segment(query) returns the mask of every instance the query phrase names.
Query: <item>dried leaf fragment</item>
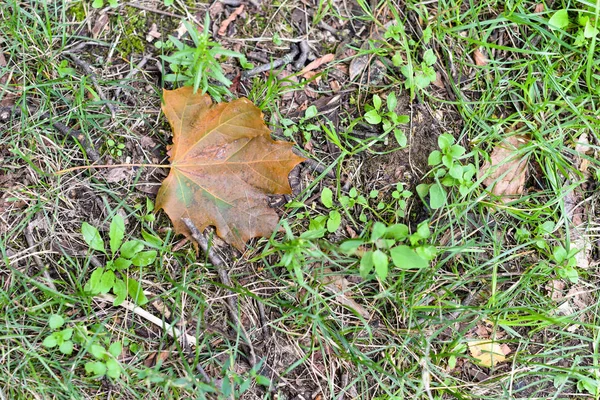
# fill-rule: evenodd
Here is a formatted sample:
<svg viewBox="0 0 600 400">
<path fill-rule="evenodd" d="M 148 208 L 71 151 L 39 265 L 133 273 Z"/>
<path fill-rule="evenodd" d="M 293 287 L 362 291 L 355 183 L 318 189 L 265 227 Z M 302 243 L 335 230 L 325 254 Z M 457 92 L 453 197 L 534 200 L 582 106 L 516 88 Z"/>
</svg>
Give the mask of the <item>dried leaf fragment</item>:
<svg viewBox="0 0 600 400">
<path fill-rule="evenodd" d="M 243 4 L 234 10 L 234 11 L 229 17 L 222 22 L 220 26 L 218 31 L 218 35 L 221 36 L 225 35 L 230 24 L 242 13 L 244 9 L 244 5 Z"/>
<path fill-rule="evenodd" d="M 491 157 L 491 162 L 485 162 L 477 176 L 481 177 L 488 172 L 488 176 L 482 183 L 495 195 L 501 198 L 504 203 L 512 201 L 514 197 L 523 193 L 527 172 L 528 157 L 518 153 L 520 148 L 529 143 L 529 137 L 516 135 L 504 139 L 492 152 Z"/>
<path fill-rule="evenodd" d="M 271 235 L 278 223 L 278 214 L 267 204 L 268 195 L 292 193 L 288 178 L 289 172 L 304 159 L 292 153 L 292 143 L 272 140 L 259 108 L 244 98 L 227 103 L 213 104 L 209 95 L 195 94 L 190 86 L 171 91 L 163 90 L 164 103 L 162 108 L 173 130 L 173 145 L 170 151 L 171 170 L 158 192 L 155 209 L 163 209 L 170 217 L 176 233 L 180 233 L 189 238 L 190 234 L 182 219 L 188 217 L 201 232 L 209 225 L 215 225 L 218 235 L 241 251 L 249 238 Z"/>
<path fill-rule="evenodd" d="M 490 368 L 506 360 L 505 356 L 510 353 L 510 347 L 503 345 L 489 339 L 485 340 L 472 340 L 467 342 L 470 354 L 476 360 L 478 364 L 484 367 Z"/>
<path fill-rule="evenodd" d="M 483 66 L 487 65 L 488 61 L 486 56 L 478 49 L 476 49 L 473 53 L 473 57 L 474 61 L 477 66 Z"/>
<path fill-rule="evenodd" d="M 314 70 L 318 68 L 322 65 L 330 62 L 334 60 L 335 59 L 335 55 L 330 53 L 316 59 L 307 65 L 302 69 L 301 73 L 306 79 L 309 75 L 307 73 Z"/>
</svg>

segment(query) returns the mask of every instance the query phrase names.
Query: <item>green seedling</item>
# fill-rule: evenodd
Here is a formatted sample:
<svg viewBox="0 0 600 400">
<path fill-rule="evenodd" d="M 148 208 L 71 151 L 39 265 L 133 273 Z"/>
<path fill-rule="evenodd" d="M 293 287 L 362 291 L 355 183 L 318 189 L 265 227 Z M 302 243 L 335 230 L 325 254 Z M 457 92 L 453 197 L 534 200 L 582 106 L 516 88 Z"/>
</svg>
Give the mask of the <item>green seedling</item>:
<svg viewBox="0 0 600 400">
<path fill-rule="evenodd" d="M 429 193 L 431 208 L 436 209 L 443 207 L 446 203 L 447 199 L 447 194 L 446 187 L 456 187 L 461 195 L 464 196 L 470 191 L 473 185 L 473 178 L 476 173 L 476 167 L 472 164 L 463 165 L 458 159 L 465 154 L 465 149 L 462 145 L 454 144 L 455 140 L 453 136 L 449 134 L 443 134 L 438 137 L 438 145 L 441 150 L 436 150 L 431 153 L 428 158 L 428 164 L 433 167 L 433 176 L 436 181 L 432 184 L 421 184 L 416 187 L 417 191 L 421 198 L 425 198 Z"/>
<path fill-rule="evenodd" d="M 88 351 L 97 361 L 88 361 L 85 365 L 85 370 L 87 374 L 92 375 L 97 378 L 100 378 L 106 376 L 117 380 L 121 374 L 122 368 L 117 359 L 122 351 L 122 342 L 112 342 L 108 348 L 108 349 L 97 343 L 90 344 Z"/>
<path fill-rule="evenodd" d="M 579 275 L 575 267 L 577 263 L 575 256 L 579 251 L 579 250 L 575 248 L 570 248 L 568 252 L 562 245 L 560 245 L 553 248 L 551 259 L 556 263 L 557 273 L 561 278 L 566 279 L 575 284 L 579 281 Z"/>
<path fill-rule="evenodd" d="M 116 142 L 112 139 L 108 139 L 106 142 L 108 153 L 113 157 L 120 157 L 123 155 L 123 151 L 126 147 L 124 143 L 120 142 Z"/>
<path fill-rule="evenodd" d="M 382 108 L 383 103 L 381 97 L 376 94 L 373 97 L 373 105 L 366 105 L 365 108 L 367 111 L 364 116 L 365 120 L 372 125 L 382 125 L 384 133 L 388 134 L 393 131 L 394 136 L 400 147 L 405 147 L 407 143 L 407 138 L 404 132 L 398 125 L 409 123 L 409 117 L 406 115 L 397 115 L 395 111 L 397 104 L 397 99 L 394 92 L 390 92 L 386 99 L 386 108 Z"/>
<path fill-rule="evenodd" d="M 427 220 L 418 225 L 416 233 L 410 234 L 408 226 L 404 224 L 393 224 L 388 226 L 381 222 L 375 222 L 372 227 L 370 236 L 365 238 L 348 240 L 340 244 L 340 251 L 347 254 L 360 256 L 359 271 L 362 278 L 367 279 L 373 271 L 379 279 L 384 280 L 388 277 L 390 261 L 397 268 L 403 270 L 417 270 L 428 268 L 431 260 L 436 256 L 436 248 L 426 243 L 431 234 Z"/>
<path fill-rule="evenodd" d="M 196 27 L 187 21 L 183 22 L 193 42 L 194 47 L 185 44 L 173 36 L 169 36 L 169 39 L 177 50 L 170 56 L 160 56 L 164 61 L 168 62 L 173 73 L 165 75 L 165 80 L 169 82 L 175 82 L 194 87 L 194 93 L 200 89 L 202 93 L 208 92 L 216 101 L 220 101 L 225 96 L 232 96 L 228 88 L 232 83 L 224 74 L 221 67 L 221 57 L 237 57 L 244 68 L 252 66 L 247 63 L 245 56 L 240 53 L 225 49 L 219 44 L 211 39 L 209 30 L 210 24 L 210 16 L 206 13 L 203 32 L 199 33 Z M 217 84 L 212 83 L 213 79 Z"/>
<path fill-rule="evenodd" d="M 60 315 L 54 314 L 50 316 L 48 322 L 49 326 L 54 332 L 45 338 L 43 342 L 43 345 L 48 348 L 53 348 L 58 346 L 60 352 L 66 355 L 72 354 L 74 345 L 72 340 L 73 334 L 73 328 L 66 328 L 59 330 L 65 323 L 64 318 Z"/>
<path fill-rule="evenodd" d="M 105 245 L 97 229 L 84 221 L 82 228 L 83 238 L 91 249 L 104 253 L 109 259 L 104 268 L 98 268 L 94 270 L 84 288 L 87 293 L 94 295 L 107 293 L 111 291 L 117 296 L 114 301 L 115 305 L 121 304 L 129 295 L 137 305 L 143 305 L 148 301 L 138 281 L 125 275 L 125 271 L 131 266 L 143 267 L 152 264 L 156 258 L 157 250 L 144 251 L 145 244 L 140 240 L 132 240 L 123 242 L 125 230 L 123 218 L 119 215 L 115 215 L 110 225 L 109 237 L 110 241 L 109 245 L 110 251 L 105 250 Z"/>
<path fill-rule="evenodd" d="M 282 119 L 281 123 L 283 127 L 283 133 L 285 137 L 293 138 L 295 134 L 301 132 L 306 143 L 308 143 L 312 138 L 312 133 L 322 131 L 321 126 L 316 124 L 309 121 L 313 119 L 318 115 L 318 109 L 314 105 L 309 107 L 305 111 L 304 116 L 300 118 L 298 122 L 294 122 L 293 120 L 289 119 Z"/>
</svg>

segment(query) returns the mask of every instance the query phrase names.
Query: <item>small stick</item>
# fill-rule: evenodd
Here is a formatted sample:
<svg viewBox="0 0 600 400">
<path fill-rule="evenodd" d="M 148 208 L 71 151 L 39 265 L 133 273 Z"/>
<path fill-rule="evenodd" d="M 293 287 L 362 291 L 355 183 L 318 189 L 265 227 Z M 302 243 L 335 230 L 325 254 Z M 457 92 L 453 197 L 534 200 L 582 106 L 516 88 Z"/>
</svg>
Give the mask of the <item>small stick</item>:
<svg viewBox="0 0 600 400">
<path fill-rule="evenodd" d="M 139 72 L 152 57 L 151 55 L 146 54 L 135 68 L 134 68 L 126 75 L 124 79 L 119 82 L 120 86 L 125 84 L 127 80 L 131 79 L 137 72 Z M 115 97 L 118 98 L 122 90 L 122 87 L 118 87 L 115 93 Z"/>
<path fill-rule="evenodd" d="M 217 269 L 219 277 L 224 286 L 230 287 L 233 286 L 224 265 L 225 264 L 222 258 L 209 245 L 208 241 L 189 218 L 182 218 L 183 221 L 192 235 L 192 237 L 202 249 L 208 257 L 210 261 Z M 256 366 L 256 356 L 249 337 L 241 323 L 236 312 L 237 307 L 233 292 L 228 289 L 230 295 L 227 299 L 229 314 L 232 321 L 244 334 L 246 343 L 250 351 L 250 358 L 249 360 L 252 367 Z"/>
<path fill-rule="evenodd" d="M 55 121 L 57 122 L 51 122 L 53 127 L 58 131 L 65 136 L 69 136 L 78 141 L 81 145 L 85 151 L 88 157 L 91 161 L 96 162 L 100 161 L 100 156 L 92 144 L 82 132 L 78 130 L 69 128 L 61 122 Z M 41 115 L 41 118 L 51 120 L 51 116 L 47 111 Z"/>
<path fill-rule="evenodd" d="M 37 253 L 33 253 L 32 256 L 39 269 L 40 269 L 49 287 L 55 291 L 58 290 L 57 289 L 48 271 L 47 267 L 46 267 Z M 24 230 L 24 235 L 28 244 L 29 248 L 33 249 L 37 246 L 33 238 L 31 226 L 28 225 Z"/>
<path fill-rule="evenodd" d="M 122 307 L 134 313 L 161 328 L 170 336 L 185 343 L 193 346 L 197 345 L 196 337 L 183 332 L 171 324 L 168 323 L 159 318 L 140 307 L 129 301 L 125 300 L 119 305 Z M 109 294 L 102 294 L 94 297 L 94 298 L 101 301 L 113 303 L 115 299 L 115 297 Z"/>
<path fill-rule="evenodd" d="M 246 79 L 247 78 L 260 74 L 290 63 L 294 60 L 299 53 L 299 47 L 294 43 L 291 44 L 290 52 L 284 56 L 269 63 L 264 64 L 256 67 L 248 71 L 244 71 L 242 74 L 242 78 Z"/>
<path fill-rule="evenodd" d="M 79 58 L 74 53 L 66 52 L 64 53 L 69 56 L 77 66 L 79 66 L 90 78 L 101 100 L 105 101 L 108 108 L 111 113 L 112 118 L 114 119 L 116 115 L 116 110 L 113 104 L 107 101 L 107 99 L 102 89 L 97 80 L 96 74 L 92 70 L 90 66 L 85 62 Z"/>
<path fill-rule="evenodd" d="M 294 64 L 294 68 L 297 70 L 301 70 L 304 66 L 307 60 L 310 50 L 310 48 L 307 41 L 303 40 L 299 43 L 300 53 L 297 60 Z"/>
</svg>

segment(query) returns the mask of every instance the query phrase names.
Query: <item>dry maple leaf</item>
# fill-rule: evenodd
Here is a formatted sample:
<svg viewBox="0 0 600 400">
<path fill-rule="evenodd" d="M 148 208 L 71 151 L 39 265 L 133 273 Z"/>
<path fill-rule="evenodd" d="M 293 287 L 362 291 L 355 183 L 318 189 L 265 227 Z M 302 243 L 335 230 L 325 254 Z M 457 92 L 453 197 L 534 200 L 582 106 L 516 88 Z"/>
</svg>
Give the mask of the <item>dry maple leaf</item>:
<svg viewBox="0 0 600 400">
<path fill-rule="evenodd" d="M 483 183 L 494 194 L 500 197 L 503 202 L 509 202 L 513 200 L 515 196 L 523 193 L 527 172 L 528 156 L 518 155 L 518 150 L 530 141 L 527 137 L 515 135 L 507 138 L 492 151 L 491 157 L 491 162 L 485 162 L 480 171 L 479 178 L 489 171 L 489 174 Z"/>
<path fill-rule="evenodd" d="M 193 94 L 192 87 L 185 87 L 173 91 L 163 90 L 164 103 L 162 108 L 173 130 L 173 145 L 170 151 L 171 170 L 158 192 L 156 202 L 157 209 L 162 208 L 169 216 L 175 228 L 175 232 L 191 236 L 181 218 L 189 218 L 201 232 L 209 225 L 215 225 L 218 235 L 241 251 L 249 238 L 271 235 L 278 223 L 278 214 L 267 204 L 267 195 L 292 193 L 288 178 L 289 172 L 304 159 L 292 153 L 292 143 L 272 140 L 259 108 L 246 99 L 240 99 L 227 103 L 213 104 L 209 95 Z"/>
</svg>

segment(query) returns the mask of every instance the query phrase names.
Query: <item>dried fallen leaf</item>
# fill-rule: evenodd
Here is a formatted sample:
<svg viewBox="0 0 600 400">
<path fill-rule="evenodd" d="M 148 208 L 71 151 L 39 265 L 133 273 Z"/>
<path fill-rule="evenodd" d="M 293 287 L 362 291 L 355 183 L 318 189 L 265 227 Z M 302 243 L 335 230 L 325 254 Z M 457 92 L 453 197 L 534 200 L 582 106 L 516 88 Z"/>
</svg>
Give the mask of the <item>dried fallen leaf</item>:
<svg viewBox="0 0 600 400">
<path fill-rule="evenodd" d="M 490 368 L 500 363 L 505 361 L 506 357 L 504 357 L 510 353 L 510 348 L 507 346 L 504 347 L 497 342 L 485 339 L 487 340 L 472 340 L 467 342 L 470 354 L 476 360 L 478 364 L 484 367 Z"/>
<path fill-rule="evenodd" d="M 545 8 L 543 3 L 537 3 L 534 9 L 534 13 L 541 13 L 543 12 Z"/>
<path fill-rule="evenodd" d="M 222 22 L 218 31 L 218 35 L 221 36 L 225 35 L 230 24 L 242 13 L 244 9 L 244 5 L 243 4 L 234 10 L 234 11 L 229 17 Z"/>
<path fill-rule="evenodd" d="M 107 28 L 109 20 L 109 16 L 105 13 L 103 13 L 97 18 L 93 27 L 91 31 L 93 39 L 94 38 L 98 38 L 100 34 L 103 31 Z"/>
<path fill-rule="evenodd" d="M 307 73 L 314 70 L 318 68 L 322 65 L 330 62 L 334 60 L 335 59 L 335 55 L 331 53 L 330 53 L 316 59 L 304 67 L 301 72 L 301 75 L 306 78 L 309 76 Z"/>
<path fill-rule="evenodd" d="M 368 321 L 371 317 L 369 311 L 352 299 L 353 293 L 349 288 L 352 284 L 345 278 L 339 275 L 331 275 L 331 270 L 326 270 L 325 273 L 330 275 L 323 275 L 322 282 L 324 283 L 327 290 L 335 294 L 334 300 L 345 306 L 355 310 L 360 315 Z"/>
<path fill-rule="evenodd" d="M 487 65 L 488 61 L 486 56 L 478 49 L 476 49 L 473 53 L 473 57 L 474 61 L 477 66 L 483 66 Z"/>
<path fill-rule="evenodd" d="M 170 351 L 166 350 L 162 350 L 164 351 L 150 353 L 147 357 L 144 362 L 144 365 L 149 368 L 151 368 L 157 365 L 162 365 L 163 362 L 167 359 L 170 354 Z"/>
<path fill-rule="evenodd" d="M 482 177 L 485 173 L 488 177 L 484 179 L 483 184 L 495 195 L 501 198 L 502 201 L 506 203 L 512 201 L 514 197 L 523 193 L 527 172 L 528 156 L 524 156 L 518 152 L 520 148 L 529 143 L 529 139 L 524 136 L 519 136 L 515 135 L 507 138 L 492 151 L 491 158 L 491 162 L 485 162 L 477 176 Z"/>
<path fill-rule="evenodd" d="M 267 204 L 267 196 L 274 194 L 291 194 L 291 188 L 288 181 L 288 173 L 304 159 L 292 153 L 292 143 L 271 140 L 269 130 L 264 123 L 261 110 L 245 98 L 226 103 L 213 104 L 209 95 L 193 94 L 192 87 L 184 87 L 173 91 L 164 90 L 163 110 L 173 130 L 173 145 L 170 151 L 171 171 L 163 182 L 156 199 L 156 209 L 162 208 L 169 216 L 174 226 L 175 232 L 190 236 L 187 228 L 181 219 L 189 217 L 201 232 L 209 225 L 215 225 L 218 235 L 241 251 L 249 238 L 271 235 L 278 223 L 278 214 Z"/>
</svg>

